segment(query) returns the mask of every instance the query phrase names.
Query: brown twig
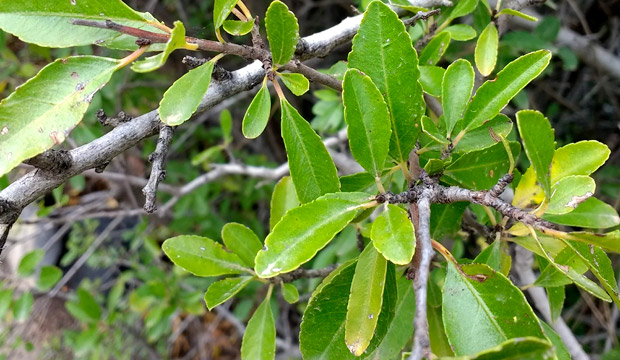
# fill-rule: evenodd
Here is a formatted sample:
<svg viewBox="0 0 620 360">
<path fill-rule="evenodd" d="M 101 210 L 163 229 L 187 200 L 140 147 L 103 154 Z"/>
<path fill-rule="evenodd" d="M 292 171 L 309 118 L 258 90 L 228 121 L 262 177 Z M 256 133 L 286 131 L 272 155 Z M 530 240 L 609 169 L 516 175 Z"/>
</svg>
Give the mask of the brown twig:
<svg viewBox="0 0 620 360">
<path fill-rule="evenodd" d="M 163 125 L 160 130 L 160 133 L 155 151 L 149 156 L 149 161 L 153 164 L 150 176 L 148 182 L 142 191 L 146 198 L 144 208 L 147 213 L 152 213 L 157 209 L 156 204 L 156 193 L 159 182 L 164 180 L 166 176 L 165 163 L 166 157 L 172 138 L 174 131 L 174 127 Z"/>
</svg>

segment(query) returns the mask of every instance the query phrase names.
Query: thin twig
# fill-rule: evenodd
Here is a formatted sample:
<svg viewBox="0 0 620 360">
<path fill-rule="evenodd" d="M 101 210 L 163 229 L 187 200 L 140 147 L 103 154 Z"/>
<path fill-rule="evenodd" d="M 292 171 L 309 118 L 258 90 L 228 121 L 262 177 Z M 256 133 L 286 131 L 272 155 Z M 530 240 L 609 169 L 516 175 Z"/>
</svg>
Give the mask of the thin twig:
<svg viewBox="0 0 620 360">
<path fill-rule="evenodd" d="M 156 209 L 156 193 L 159 182 L 165 180 L 166 175 L 165 162 L 168 151 L 172 138 L 174 132 L 174 128 L 170 126 L 162 126 L 155 151 L 149 156 L 149 161 L 153 163 L 152 168 L 148 183 L 146 185 L 142 190 L 146 198 L 144 206 L 144 210 L 148 213 L 153 213 Z"/>
<path fill-rule="evenodd" d="M 284 274 L 268 279 L 270 282 L 278 284 L 282 282 L 289 283 L 302 278 L 307 279 L 321 277 L 325 277 L 328 275 L 338 267 L 338 264 L 332 264 L 332 265 L 319 269 L 307 269 L 299 268 L 291 272 Z"/>
</svg>

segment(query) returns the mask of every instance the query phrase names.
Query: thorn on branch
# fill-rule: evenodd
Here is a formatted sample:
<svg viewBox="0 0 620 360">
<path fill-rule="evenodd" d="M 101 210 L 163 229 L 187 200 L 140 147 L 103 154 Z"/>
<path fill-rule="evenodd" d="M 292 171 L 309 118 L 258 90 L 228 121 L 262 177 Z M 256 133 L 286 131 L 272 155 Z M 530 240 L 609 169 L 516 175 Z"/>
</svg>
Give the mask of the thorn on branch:
<svg viewBox="0 0 620 360">
<path fill-rule="evenodd" d="M 116 117 L 111 118 L 106 115 L 103 109 L 99 109 L 96 113 L 96 116 L 99 122 L 103 126 L 108 126 L 115 127 L 122 123 L 130 121 L 134 118 L 130 116 L 123 111 L 119 112 Z"/>
<path fill-rule="evenodd" d="M 160 132 L 155 151 L 150 155 L 148 159 L 153 164 L 149 179 L 142 191 L 146 198 L 144 206 L 144 210 L 148 213 L 152 213 L 157 209 L 156 204 L 156 194 L 159 183 L 164 180 L 166 175 L 165 166 L 165 162 L 168 151 L 174 132 L 174 128 L 170 126 L 162 126 Z"/>
<path fill-rule="evenodd" d="M 96 173 L 103 173 L 104 171 L 110 163 L 110 161 L 107 161 L 95 167 L 95 169 L 94 169 Z"/>
<path fill-rule="evenodd" d="M 69 151 L 65 150 L 60 150 L 50 149 L 32 158 L 25 161 L 25 163 L 33 166 L 39 169 L 50 172 L 54 174 L 59 174 L 66 171 L 71 167 L 73 163 L 73 159 Z"/>
</svg>

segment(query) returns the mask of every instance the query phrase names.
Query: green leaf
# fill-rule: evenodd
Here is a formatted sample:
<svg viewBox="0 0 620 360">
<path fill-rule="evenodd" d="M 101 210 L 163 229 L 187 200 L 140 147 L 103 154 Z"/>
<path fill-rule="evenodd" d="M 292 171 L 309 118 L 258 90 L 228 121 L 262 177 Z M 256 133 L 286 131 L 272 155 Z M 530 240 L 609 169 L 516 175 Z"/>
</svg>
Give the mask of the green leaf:
<svg viewBox="0 0 620 360">
<path fill-rule="evenodd" d="M 21 260 L 18 266 L 17 271 L 19 275 L 23 277 L 30 276 L 35 271 L 36 267 L 43 259 L 45 255 L 45 251 L 42 249 L 36 249 L 26 254 Z"/>
<path fill-rule="evenodd" d="M 596 185 L 593 178 L 587 176 L 579 175 L 577 176 L 568 176 L 563 178 L 554 184 L 546 213 L 558 215 L 571 212 L 581 203 L 593 195 L 595 190 Z"/>
<path fill-rule="evenodd" d="M 99 321 L 101 317 L 102 312 L 100 306 L 89 292 L 82 288 L 77 290 L 77 301 L 71 301 L 64 304 L 66 308 L 70 314 L 80 321 L 90 323 Z"/>
<path fill-rule="evenodd" d="M 277 0 L 272 2 L 267 10 L 265 17 L 265 24 L 268 40 L 271 50 L 274 65 L 283 65 L 287 63 L 291 60 L 295 52 L 297 44 L 299 40 L 299 28 L 297 19 L 293 13 L 289 11 L 288 7 L 282 2 Z"/>
<path fill-rule="evenodd" d="M 425 106 L 421 87 L 418 82 L 419 75 L 417 56 L 405 27 L 397 15 L 386 4 L 376 1 L 370 4 L 362 20 L 357 35 L 353 38 L 352 49 L 348 57 L 348 67 L 358 69 L 370 77 L 384 97 L 389 110 L 392 132 L 389 155 L 400 163 L 405 163 L 418 138 L 420 131 L 419 122 L 425 110 Z"/>
<path fill-rule="evenodd" d="M 442 97 L 442 82 L 444 75 L 445 71 L 443 68 L 436 66 L 419 66 L 420 74 L 420 78 L 419 80 L 424 92 L 436 97 Z"/>
<path fill-rule="evenodd" d="M 509 169 L 509 161 L 504 146 L 500 143 L 489 148 L 474 152 L 467 153 L 450 164 L 445 170 L 443 180 L 453 185 L 459 185 L 471 189 L 478 190 L 489 189 L 496 184 L 500 177 L 507 173 Z M 520 144 L 516 142 L 510 142 L 511 152 L 516 159 L 520 151 Z"/>
<path fill-rule="evenodd" d="M 214 26 L 215 30 L 219 29 L 224 23 L 226 19 L 234 8 L 239 0 L 215 0 L 213 7 L 213 18 Z"/>
<path fill-rule="evenodd" d="M 505 8 L 503 9 L 497 13 L 496 17 L 498 17 L 501 15 L 510 15 L 520 17 L 527 20 L 534 22 L 537 22 L 538 20 L 537 18 L 516 10 L 509 8 Z"/>
<path fill-rule="evenodd" d="M 91 102 L 95 93 L 107 83 L 119 64 L 119 60 L 90 56 L 79 56 L 59 59 L 43 68 L 36 76 L 19 87 L 0 103 L 0 177 L 24 161 L 64 141 L 69 132 L 79 123 Z"/>
<path fill-rule="evenodd" d="M 498 239 L 485 249 L 474 259 L 474 263 L 484 263 L 494 270 L 500 272 L 506 276 L 507 276 L 510 271 L 512 257 L 509 256 L 508 244 L 500 239 Z"/>
<path fill-rule="evenodd" d="M 507 105 L 509 101 L 531 81 L 539 75 L 547 66 L 551 58 L 551 53 L 547 50 L 542 50 L 531 53 L 522 56 L 508 64 L 504 69 L 497 74 L 497 78 L 492 81 L 486 81 L 477 91 L 469 105 L 465 113 L 463 123 L 465 131 L 476 128 L 482 125 L 485 121 L 494 117 Z"/>
<path fill-rule="evenodd" d="M 242 131 L 245 137 L 251 139 L 258 137 L 264 130 L 269 120 L 271 109 L 271 99 L 267 85 L 266 80 L 265 80 L 249 106 L 244 116 L 242 126 Z"/>
<path fill-rule="evenodd" d="M 13 289 L 9 288 L 7 289 L 0 289 L 0 319 L 4 320 L 4 317 L 11 306 L 13 293 Z"/>
<path fill-rule="evenodd" d="M 459 0 L 455 7 L 453 8 L 448 17 L 447 21 L 450 21 L 456 18 L 464 16 L 470 13 L 475 9 L 478 4 L 478 0 Z"/>
<path fill-rule="evenodd" d="M 158 111 L 161 121 L 170 126 L 177 126 L 182 124 L 191 117 L 196 110 L 206 94 L 209 87 L 214 66 L 214 61 L 209 61 L 204 64 L 196 68 L 189 71 L 173 83 L 166 91 L 161 101 Z"/>
<path fill-rule="evenodd" d="M 309 82 L 307 78 L 303 74 L 293 73 L 279 73 L 278 75 L 282 80 L 284 84 L 293 94 L 297 96 L 301 96 L 309 90 Z"/>
<path fill-rule="evenodd" d="M 543 116 L 540 112 L 532 110 L 523 110 L 516 113 L 517 124 L 524 148 L 526 154 L 535 172 L 539 184 L 541 184 L 548 198 L 552 195 L 549 173 L 555 147 L 554 138 L 554 130 L 552 129 L 548 119 Z"/>
<path fill-rule="evenodd" d="M 471 355 L 503 343 L 507 340 L 523 337 L 536 337 L 542 339 L 546 338 L 536 316 L 527 302 L 522 292 L 516 287 L 503 275 L 482 264 L 463 265 L 462 270 L 469 275 L 483 275 L 487 278 L 482 281 L 476 280 L 463 276 L 458 272 L 453 264 L 449 262 L 443 290 L 443 318 L 447 336 L 456 355 Z"/>
<path fill-rule="evenodd" d="M 441 144 L 448 144 L 450 143 L 438 128 L 434 121 L 430 118 L 428 116 L 424 115 L 421 122 L 423 132 L 432 139 L 437 142 Z"/>
<path fill-rule="evenodd" d="M 255 271 L 260 277 L 265 278 L 271 277 L 294 270 L 300 265 L 308 261 L 354 218 L 358 212 L 358 205 L 368 202 L 370 198 L 368 194 L 362 193 L 343 193 L 341 194 L 332 194 L 308 203 L 287 212 L 284 216 L 276 225 L 265 240 L 265 247 L 257 254 Z"/>
<path fill-rule="evenodd" d="M 18 323 L 21 323 L 27 320 L 30 315 L 31 310 L 34 303 L 34 298 L 31 292 L 26 291 L 16 300 L 13 305 L 13 309 L 14 321 Z"/>
<path fill-rule="evenodd" d="M 240 36 L 245 35 L 251 32 L 251 31 L 254 26 L 255 20 L 251 19 L 247 21 L 229 20 L 225 20 L 223 24 L 223 29 L 228 33 L 235 36 Z"/>
<path fill-rule="evenodd" d="M 430 223 L 431 237 L 440 242 L 446 234 L 456 233 L 461 228 L 461 221 L 468 204 L 467 202 L 456 202 L 449 204 L 431 204 L 431 214 Z"/>
<path fill-rule="evenodd" d="M 37 288 L 41 291 L 46 291 L 52 288 L 61 278 L 63 274 L 62 270 L 55 266 L 47 265 L 49 266 L 42 266 L 39 278 L 37 282 Z"/>
<path fill-rule="evenodd" d="M 531 360 L 552 358 L 550 352 L 552 345 L 548 340 L 532 337 L 520 337 L 504 341 L 500 344 L 489 349 L 484 350 L 472 356 L 467 356 L 447 358 L 441 358 L 445 360 L 522 360 L 526 359 Z"/>
<path fill-rule="evenodd" d="M 422 51 L 420 55 L 419 62 L 422 65 L 433 65 L 437 64 L 447 49 L 450 43 L 451 38 L 449 32 L 443 32 L 436 35 L 425 47 Z"/>
<path fill-rule="evenodd" d="M 455 25 L 451 25 L 444 29 L 444 31 L 450 33 L 451 40 L 460 41 L 467 41 L 475 38 L 477 34 L 475 29 L 468 25 L 464 24 L 457 24 Z"/>
<path fill-rule="evenodd" d="M 374 334 L 381 310 L 387 269 L 387 260 L 372 246 L 367 246 L 364 251 L 360 254 L 356 267 L 355 272 L 351 285 L 351 291 L 348 302 L 345 326 L 345 341 L 349 350 L 356 356 L 362 355 L 368 346 Z"/>
<path fill-rule="evenodd" d="M 495 134 L 504 138 L 508 136 L 512 130 L 513 124 L 511 120 L 504 114 L 499 114 L 493 118 L 483 123 L 483 125 L 466 133 L 454 148 L 452 153 L 461 153 L 475 151 L 485 149 L 498 143 L 490 136 L 489 128 L 491 128 Z"/>
<path fill-rule="evenodd" d="M 276 343 L 275 345 L 276 335 L 275 323 L 271 309 L 269 296 L 267 297 L 255 311 L 248 323 L 246 330 L 243 337 L 241 349 L 241 356 L 242 360 L 273 360 L 275 357 Z"/>
<path fill-rule="evenodd" d="M 293 284 L 287 283 L 282 283 L 281 288 L 281 292 L 283 297 L 288 303 L 293 304 L 299 301 L 299 293 L 297 289 Z"/>
<path fill-rule="evenodd" d="M 598 199 L 591 197 L 580 204 L 572 211 L 566 214 L 558 215 L 554 215 L 545 213 L 542 218 L 554 223 L 563 225 L 595 229 L 603 229 L 613 227 L 620 224 L 620 218 L 614 208 Z"/>
<path fill-rule="evenodd" d="M 156 70 L 163 66 L 170 54 L 177 49 L 185 48 L 187 44 L 185 36 L 185 28 L 182 22 L 178 21 L 174 21 L 174 27 L 170 35 L 170 39 L 167 41 L 165 50 L 156 55 L 152 56 L 140 61 L 136 61 L 130 68 L 134 71 L 140 73 L 148 72 Z"/>
<path fill-rule="evenodd" d="M 491 74 L 496 65 L 498 48 L 498 33 L 494 23 L 490 22 L 480 35 L 475 48 L 475 61 L 478 71 L 485 77 Z"/>
<path fill-rule="evenodd" d="M 290 177 L 285 176 L 277 183 L 272 194 L 270 210 L 270 232 L 274 227 L 287 212 L 287 211 L 300 205 L 296 192 L 295 187 Z"/>
<path fill-rule="evenodd" d="M 548 340 L 553 344 L 555 353 L 557 357 L 557 359 L 562 360 L 570 360 L 571 358 L 570 354 L 562 340 L 560 336 L 556 333 L 552 327 L 542 320 L 541 323 Z"/>
<path fill-rule="evenodd" d="M 235 254 L 225 251 L 221 245 L 208 238 L 204 237 L 189 235 L 183 235 L 167 239 L 162 245 L 162 249 L 172 262 L 193 274 L 199 276 L 215 276 L 229 274 L 238 274 L 249 270 L 244 262 Z"/>
<path fill-rule="evenodd" d="M 372 242 L 375 248 L 388 260 L 396 264 L 405 265 L 411 261 L 415 250 L 415 231 L 406 211 L 397 206 L 392 204 L 388 204 L 386 210 L 379 215 L 375 220 L 372 226 L 371 235 Z"/>
<path fill-rule="evenodd" d="M 474 83 L 474 70 L 470 63 L 464 59 L 459 59 L 451 64 L 446 70 L 442 82 L 442 103 L 447 131 L 447 136 L 450 137 L 453 129 L 456 124 L 461 118 L 466 107 L 470 99 Z"/>
<path fill-rule="evenodd" d="M 391 133 L 388 109 L 380 92 L 369 77 L 364 75 L 358 69 L 349 69 L 345 75 L 343 85 L 343 97 L 345 120 L 348 126 L 348 136 L 352 154 L 361 166 L 377 178 L 381 175 L 388 153 Z"/>
<path fill-rule="evenodd" d="M 253 268 L 256 255 L 261 249 L 263 245 L 259 238 L 251 229 L 244 225 L 237 223 L 227 223 L 222 229 L 221 235 L 226 248 L 239 256 L 248 267 Z"/>
<path fill-rule="evenodd" d="M 220 128 L 222 132 L 222 136 L 225 144 L 229 144 L 233 141 L 232 132 L 232 115 L 228 109 L 225 109 L 220 112 L 219 121 L 220 119 Z"/>
<path fill-rule="evenodd" d="M 163 34 L 163 31 L 149 24 L 150 19 L 144 14 L 138 13 L 119 0 L 99 1 L 78 1 L 72 2 L 68 1 L 42 0 L 35 1 L 23 0 L 0 1 L 0 29 L 19 37 L 23 41 L 45 47 L 69 47 L 94 44 L 124 50 L 136 50 L 135 38 L 113 30 L 73 25 L 71 20 L 76 19 L 102 21 L 110 20 L 117 23 Z"/>
<path fill-rule="evenodd" d="M 287 153 L 289 162 L 291 177 L 293 179 L 299 200 L 303 203 L 309 202 L 326 193 L 338 192 L 340 186 L 335 165 L 321 139 L 300 114 L 285 99 L 281 99 L 282 135 Z"/>
<path fill-rule="evenodd" d="M 550 175 L 552 184 L 556 182 L 564 177 L 572 175 L 589 175 L 603 165 L 610 155 L 610 150 L 606 145 L 592 139 L 591 141 L 582 141 L 570 144 L 557 149 L 554 154 L 552 162 Z"/>
<path fill-rule="evenodd" d="M 562 310 L 564 305 L 565 295 L 565 290 L 564 286 L 558 286 L 556 287 L 547 287 L 546 289 L 549 301 L 550 313 L 551 321 L 555 322 L 561 315 Z"/>
<path fill-rule="evenodd" d="M 233 277 L 220 280 L 211 284 L 207 290 L 204 297 L 205 302 L 209 310 L 211 310 L 231 298 L 244 288 L 254 278 L 251 276 L 239 276 L 237 277 Z"/>
</svg>

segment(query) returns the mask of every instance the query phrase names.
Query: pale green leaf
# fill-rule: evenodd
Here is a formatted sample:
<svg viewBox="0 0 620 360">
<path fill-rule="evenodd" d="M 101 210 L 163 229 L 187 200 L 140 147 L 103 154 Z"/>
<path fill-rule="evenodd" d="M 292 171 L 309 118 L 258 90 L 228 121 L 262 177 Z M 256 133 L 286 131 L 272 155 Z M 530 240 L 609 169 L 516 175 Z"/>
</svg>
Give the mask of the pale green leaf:
<svg viewBox="0 0 620 360">
<path fill-rule="evenodd" d="M 539 75 L 547 66 L 551 58 L 551 53 L 547 50 L 542 50 L 531 53 L 522 56 L 508 64 L 504 69 L 497 74 L 497 78 L 492 81 L 486 81 L 477 91 L 465 112 L 463 124 L 465 131 L 479 127 L 486 121 L 494 117 L 507 105 L 509 101 L 531 81 Z"/>
<path fill-rule="evenodd" d="M 215 276 L 227 274 L 236 274 L 249 271 L 245 263 L 235 254 L 225 251 L 221 245 L 208 238 L 204 237 L 189 235 L 183 235 L 167 239 L 162 245 L 162 249 L 172 262 L 193 274 L 199 276 Z"/>
<path fill-rule="evenodd" d="M 596 187 L 595 181 L 591 177 L 582 175 L 574 175 L 565 177 L 555 183 L 551 189 L 551 195 L 546 212 L 550 214 L 559 215 L 573 211 L 578 205 L 586 200 L 593 195 Z"/>
<path fill-rule="evenodd" d="M 525 152 L 536 174 L 537 181 L 541 185 L 548 197 L 552 197 L 549 171 L 555 148 L 554 137 L 554 130 L 552 129 L 548 119 L 543 116 L 540 112 L 532 110 L 523 110 L 516 113 L 517 124 Z"/>
<path fill-rule="evenodd" d="M 22 323 L 27 320 L 30 315 L 31 310 L 34 303 L 34 298 L 31 292 L 26 291 L 14 302 L 12 307 L 13 309 L 14 321 L 18 323 Z"/>
<path fill-rule="evenodd" d="M 436 124 L 432 119 L 425 115 L 422 118 L 421 123 L 422 129 L 425 134 L 435 141 L 441 144 L 448 144 L 451 142 L 446 139 L 444 134 L 438 129 Z"/>
<path fill-rule="evenodd" d="M 606 145 L 594 140 L 582 141 L 570 144 L 557 149 L 554 154 L 551 167 L 551 182 L 552 184 L 567 176 L 574 175 L 589 175 L 602 166 L 609 157 L 610 151 Z"/>
<path fill-rule="evenodd" d="M 94 96 L 108 81 L 119 65 L 119 60 L 90 56 L 79 56 L 59 59 L 43 68 L 37 75 L 18 88 L 0 103 L 0 177 L 25 160 L 41 153 L 63 142 L 72 129 L 80 122 Z"/>
<path fill-rule="evenodd" d="M 7 312 L 11 306 L 13 293 L 14 290 L 11 288 L 7 288 L 9 289 L 0 289 L 0 320 L 3 320 Z"/>
<path fill-rule="evenodd" d="M 443 290 L 443 320 L 449 341 L 456 355 L 471 355 L 502 344 L 507 340 L 529 336 L 544 339 L 544 334 L 536 316 L 521 291 L 516 287 L 502 274 L 493 270 L 486 265 L 481 264 L 463 265 L 462 269 L 466 274 L 471 275 L 485 276 L 485 280 L 472 279 L 461 275 L 452 263 L 448 262 L 448 269 Z"/>
<path fill-rule="evenodd" d="M 538 20 L 537 18 L 511 8 L 505 8 L 503 9 L 497 13 L 496 17 L 498 17 L 501 15 L 510 15 L 520 17 L 527 20 L 534 22 L 537 22 Z"/>
<path fill-rule="evenodd" d="M 470 13 L 475 9 L 478 4 L 478 0 L 459 0 L 454 7 L 450 13 L 449 13 L 447 21 L 451 21 L 453 19 L 464 16 Z"/>
<path fill-rule="evenodd" d="M 358 69 L 350 69 L 346 72 L 343 84 L 343 97 L 345 120 L 348 126 L 348 136 L 352 154 L 361 166 L 376 177 L 380 177 L 388 152 L 391 133 L 388 109 L 380 92 L 369 77 L 364 75 Z"/>
<path fill-rule="evenodd" d="M 263 246 L 259 238 L 251 229 L 244 225 L 237 223 L 227 223 L 222 229 L 221 235 L 226 248 L 239 256 L 245 264 L 252 268 L 254 267 L 254 260 L 258 252 Z"/>
<path fill-rule="evenodd" d="M 296 189 L 299 200 L 303 203 L 309 202 L 326 193 L 338 192 L 340 187 L 336 168 L 321 139 L 294 107 L 284 99 L 281 99 L 281 131 L 288 157 L 291 175 Z"/>
<path fill-rule="evenodd" d="M 295 16 L 282 1 L 277 0 L 272 2 L 267 10 L 265 17 L 265 24 L 268 40 L 272 55 L 274 65 L 285 65 L 294 55 L 299 38 L 299 25 Z"/>
<path fill-rule="evenodd" d="M 78 319 L 78 320 L 90 323 L 96 322 L 100 320 L 102 313 L 101 308 L 94 298 L 89 292 L 82 288 L 77 290 L 77 300 L 65 303 L 65 306 L 69 313 Z"/>
<path fill-rule="evenodd" d="M 398 162 L 403 163 L 407 161 L 410 151 L 414 148 L 420 132 L 419 122 L 424 112 L 425 106 L 421 87 L 418 82 L 419 75 L 417 56 L 405 27 L 397 15 L 386 4 L 376 1 L 370 4 L 361 22 L 359 30 L 352 43 L 352 50 L 348 55 L 349 67 L 358 69 L 370 77 L 384 97 L 389 110 L 392 132 L 389 155 Z"/>
<path fill-rule="evenodd" d="M 475 38 L 477 34 L 475 29 L 468 25 L 464 24 L 455 24 L 457 25 L 452 25 L 445 28 L 444 31 L 450 33 L 451 40 L 460 41 L 467 41 Z"/>
<path fill-rule="evenodd" d="M 450 357 L 440 358 L 443 360 L 521 360 L 548 359 L 552 358 L 551 353 L 552 344 L 547 340 L 529 336 L 525 336 L 506 340 L 498 345 L 470 356 Z"/>
<path fill-rule="evenodd" d="M 241 349 L 241 356 L 242 360 L 273 360 L 275 357 L 276 343 L 275 345 L 276 335 L 275 323 L 271 309 L 270 303 L 270 299 L 268 296 L 255 311 L 248 323 L 246 330 L 243 337 Z"/>
<path fill-rule="evenodd" d="M 591 197 L 584 201 L 572 211 L 566 214 L 558 215 L 544 214 L 542 218 L 554 223 L 563 225 L 595 229 L 603 229 L 613 227 L 620 224 L 620 218 L 614 208 L 598 199 Z"/>
<path fill-rule="evenodd" d="M 264 130 L 269 120 L 271 109 L 271 99 L 266 81 L 263 81 L 261 88 L 257 93 L 248 108 L 244 116 L 242 124 L 242 131 L 245 137 L 252 139 L 258 137 Z"/>
<path fill-rule="evenodd" d="M 204 297 L 205 302 L 209 310 L 211 310 L 231 298 L 244 288 L 254 278 L 250 276 L 239 276 L 237 277 L 233 277 L 220 280 L 211 284 L 207 290 Z"/>
<path fill-rule="evenodd" d="M 600 234 L 589 232 L 573 232 L 569 233 L 569 239 L 583 242 L 591 245 L 598 246 L 609 252 L 613 252 L 620 253 L 620 230 L 615 230 L 604 234 Z"/>
<path fill-rule="evenodd" d="M 450 137 L 453 129 L 456 124 L 461 118 L 466 107 L 470 99 L 474 83 L 474 70 L 470 63 L 464 59 L 459 59 L 451 64 L 446 70 L 442 82 L 442 104 L 444 112 L 443 116 L 445 121 L 447 132 L 447 136 Z"/>
<path fill-rule="evenodd" d="M 49 265 L 41 267 L 41 269 L 39 278 L 37 282 L 37 288 L 41 291 L 46 291 L 52 288 L 61 278 L 63 273 L 62 270 L 55 266 Z"/>
<path fill-rule="evenodd" d="M 296 192 L 294 184 L 291 178 L 285 175 L 276 185 L 271 198 L 270 209 L 270 230 L 273 230 L 274 226 L 277 224 L 287 211 L 300 205 Z"/>
<path fill-rule="evenodd" d="M 293 94 L 297 96 L 301 96 L 309 90 L 309 81 L 304 75 L 296 73 L 280 73 L 279 76 L 282 80 L 284 84 Z"/>
<path fill-rule="evenodd" d="M 420 55 L 419 62 L 420 65 L 433 65 L 437 64 L 447 49 L 449 45 L 451 40 L 450 33 L 446 32 L 443 32 L 438 34 L 425 46 Z"/>
<path fill-rule="evenodd" d="M 232 121 L 233 123 L 231 112 L 227 109 L 225 109 L 220 112 L 219 121 L 220 119 L 220 128 L 222 132 L 222 136 L 225 144 L 229 144 L 233 141 L 232 132 Z"/>
<path fill-rule="evenodd" d="M 299 293 L 295 285 L 288 283 L 283 283 L 281 286 L 281 292 L 283 297 L 288 303 L 292 304 L 296 303 L 299 299 Z"/>
<path fill-rule="evenodd" d="M 405 265 L 411 261 L 415 250 L 415 231 L 406 211 L 397 206 L 392 204 L 388 204 L 387 209 L 376 218 L 372 226 L 371 235 L 372 242 L 375 248 L 388 260 L 396 264 Z"/>
<path fill-rule="evenodd" d="M 21 259 L 17 269 L 17 273 L 22 277 L 29 276 L 34 272 L 36 267 L 43 259 L 45 255 L 45 251 L 42 249 L 37 249 L 29 252 Z"/>
<path fill-rule="evenodd" d="M 190 162 L 192 166 L 196 166 L 202 164 L 209 164 L 213 158 L 224 150 L 224 146 L 220 144 L 213 146 L 208 148 L 202 151 L 193 157 Z"/>
<path fill-rule="evenodd" d="M 165 49 L 158 54 L 136 62 L 131 67 L 131 69 L 136 72 L 141 73 L 153 71 L 163 66 L 171 53 L 177 49 L 185 48 L 187 44 L 185 36 L 185 28 L 182 22 L 178 21 L 174 21 L 174 27 L 170 35 L 170 39 L 167 41 Z"/>
<path fill-rule="evenodd" d="M 490 22 L 480 35 L 475 48 L 475 61 L 478 71 L 485 77 L 489 75 L 493 72 L 497 60 L 498 44 L 498 31 L 493 22 Z"/>
<path fill-rule="evenodd" d="M 382 306 L 383 294 L 386 279 L 387 261 L 374 247 L 369 245 L 364 250 L 359 256 L 351 286 L 351 291 L 348 302 L 345 326 L 345 341 L 349 350 L 356 356 L 362 355 L 368 346 L 374 334 L 375 330 Z"/>
<path fill-rule="evenodd" d="M 227 18 L 236 5 L 239 0 L 215 0 L 213 6 L 213 21 L 215 30 L 219 29 L 224 23 Z"/>
<path fill-rule="evenodd" d="M 214 66 L 214 61 L 209 61 L 204 64 L 196 68 L 189 71 L 173 83 L 166 91 L 160 103 L 158 111 L 161 120 L 166 124 L 172 126 L 176 126 L 180 125 L 190 118 L 196 110 L 203 99 L 209 87 Z"/>
<path fill-rule="evenodd" d="M 262 278 L 272 277 L 282 273 L 290 272 L 309 260 L 354 218 L 358 212 L 357 206 L 369 201 L 369 195 L 364 193 L 344 193 L 340 194 L 331 194 L 288 211 L 284 216 L 275 226 L 265 240 L 265 247 L 257 254 L 255 271 Z"/>
<path fill-rule="evenodd" d="M 513 122 L 505 115 L 499 114 L 494 118 L 483 123 L 483 125 L 473 130 L 467 132 L 453 149 L 453 153 L 461 153 L 482 150 L 497 144 L 497 141 L 491 137 L 489 129 L 490 127 L 496 135 L 506 138 L 511 132 L 513 127 Z"/>
<path fill-rule="evenodd" d="M 442 82 L 444 75 L 445 71 L 443 68 L 436 66 L 419 66 L 420 74 L 420 78 L 419 80 L 424 92 L 436 97 L 442 97 Z"/>
<path fill-rule="evenodd" d="M 223 29 L 228 33 L 235 36 L 240 36 L 248 34 L 254 26 L 255 20 L 251 19 L 247 21 L 229 20 L 225 20 L 223 24 Z"/>
</svg>

